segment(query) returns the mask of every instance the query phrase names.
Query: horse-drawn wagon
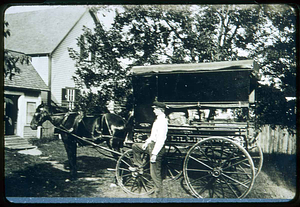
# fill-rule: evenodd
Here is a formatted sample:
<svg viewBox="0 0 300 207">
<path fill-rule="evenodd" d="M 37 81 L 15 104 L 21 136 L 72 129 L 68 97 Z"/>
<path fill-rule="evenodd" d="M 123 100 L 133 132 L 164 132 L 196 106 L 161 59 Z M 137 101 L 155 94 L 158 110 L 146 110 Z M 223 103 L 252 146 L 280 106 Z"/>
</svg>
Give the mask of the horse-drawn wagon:
<svg viewBox="0 0 300 207">
<path fill-rule="evenodd" d="M 254 124 L 251 120 L 255 118 L 251 113 L 255 103 L 255 89 L 256 83 L 255 74 L 258 66 L 251 60 L 238 61 L 217 62 L 194 64 L 183 64 L 140 66 L 132 68 L 132 81 L 135 99 L 134 110 L 134 116 L 135 120 L 133 142 L 140 142 L 149 136 L 154 117 L 151 106 L 155 100 L 165 103 L 168 108 L 169 123 L 165 154 L 163 164 L 166 176 L 172 179 L 177 179 L 182 173 L 189 189 L 194 196 L 200 198 L 244 198 L 252 188 L 255 178 L 261 169 L 263 160 L 261 148 L 256 143 Z M 153 192 L 151 178 L 148 173 L 149 169 L 145 169 L 140 173 L 128 171 L 128 167 L 131 163 L 133 151 L 129 150 L 122 155 L 117 164 L 117 178 L 120 185 L 126 192 L 140 194 Z M 144 167 L 149 168 L 149 164 Z"/>
<path fill-rule="evenodd" d="M 151 105 L 155 101 L 166 103 L 169 122 L 167 140 L 165 145 L 166 151 L 162 162 L 164 178 L 176 180 L 182 175 L 190 192 L 197 198 L 243 198 L 249 193 L 262 166 L 263 157 L 261 148 L 256 144 L 256 139 L 253 109 L 255 105 L 255 94 L 257 66 L 253 60 L 243 60 L 241 61 L 229 61 L 189 64 L 170 64 L 146 66 L 137 66 L 132 68 L 132 81 L 134 96 L 134 112 L 129 124 L 119 119 L 110 119 L 106 117 L 105 122 L 109 133 L 106 135 L 96 129 L 99 137 L 117 138 L 115 140 L 124 141 L 124 146 L 130 147 L 132 143 L 142 142 L 149 136 L 152 124 L 155 118 Z M 151 194 L 155 189 L 150 174 L 149 156 L 144 154 L 145 163 L 139 171 L 132 170 L 133 162 L 133 153 L 131 149 L 123 152 L 105 148 L 99 146 L 104 150 L 108 150 L 119 156 L 116 167 L 116 177 L 119 185 L 125 192 L 138 195 Z M 94 134 L 99 118 L 95 118 L 91 123 L 93 129 L 89 130 L 91 139 L 83 135 L 71 134 L 69 139 L 65 138 L 64 142 L 68 153 L 69 161 L 73 159 L 73 166 L 76 172 L 76 158 L 74 164 L 74 143 L 70 149 L 66 143 L 72 143 L 75 139 L 98 147 Z M 64 133 L 68 133 L 67 129 L 62 129 Z M 34 121 L 36 125 L 40 121 Z"/>
</svg>

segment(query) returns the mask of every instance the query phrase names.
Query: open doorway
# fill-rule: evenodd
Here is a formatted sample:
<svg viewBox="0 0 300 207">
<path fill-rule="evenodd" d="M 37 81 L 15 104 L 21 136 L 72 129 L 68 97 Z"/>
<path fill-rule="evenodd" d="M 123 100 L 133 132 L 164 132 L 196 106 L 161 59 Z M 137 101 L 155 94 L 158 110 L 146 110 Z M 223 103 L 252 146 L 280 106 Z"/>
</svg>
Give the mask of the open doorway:
<svg viewBox="0 0 300 207">
<path fill-rule="evenodd" d="M 18 100 L 20 96 L 18 95 L 7 95 L 7 93 L 4 97 L 4 112 L 5 130 L 5 135 L 15 135 L 17 132 L 17 127 L 18 109 Z"/>
</svg>

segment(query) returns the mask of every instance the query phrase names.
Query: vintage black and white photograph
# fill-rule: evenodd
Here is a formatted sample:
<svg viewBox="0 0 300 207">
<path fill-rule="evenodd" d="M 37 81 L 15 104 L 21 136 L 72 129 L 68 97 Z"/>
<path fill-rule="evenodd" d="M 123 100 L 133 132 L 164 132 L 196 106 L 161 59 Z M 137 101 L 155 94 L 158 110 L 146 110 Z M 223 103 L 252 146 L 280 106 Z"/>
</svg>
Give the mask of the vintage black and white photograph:
<svg viewBox="0 0 300 207">
<path fill-rule="evenodd" d="M 18 203 L 63 202 L 99 203 L 108 202 L 229 202 L 290 202 L 295 198 L 297 177 L 296 160 L 296 67 L 296 31 L 297 9 L 287 4 L 184 4 L 180 5 L 157 4 L 147 5 L 11 5 L 4 12 L 4 159 L 4 174 L 5 196 L 8 202 Z"/>
</svg>

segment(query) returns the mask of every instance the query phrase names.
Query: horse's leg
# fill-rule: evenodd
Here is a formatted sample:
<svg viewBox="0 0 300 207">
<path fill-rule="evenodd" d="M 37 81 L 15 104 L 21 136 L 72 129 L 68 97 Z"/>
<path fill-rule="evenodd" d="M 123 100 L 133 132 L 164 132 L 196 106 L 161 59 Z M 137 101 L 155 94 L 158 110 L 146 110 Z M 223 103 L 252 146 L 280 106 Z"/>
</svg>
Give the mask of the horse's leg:
<svg viewBox="0 0 300 207">
<path fill-rule="evenodd" d="M 120 152 L 120 148 L 124 147 L 122 146 L 123 142 L 119 140 L 121 139 L 117 137 L 113 137 L 111 140 L 111 145 L 113 149 L 119 152 Z"/>
<path fill-rule="evenodd" d="M 102 134 L 104 135 L 108 133 L 110 135 L 112 135 L 111 129 L 109 127 L 107 123 L 107 114 L 104 114 L 101 119 L 101 124 Z M 107 140 L 106 138 L 106 143 L 109 148 L 112 149 L 113 149 L 113 138 L 108 138 Z"/>
<path fill-rule="evenodd" d="M 75 140 L 75 138 L 71 137 L 71 136 L 64 133 L 62 135 L 62 139 L 67 153 L 70 169 L 71 178 L 72 180 L 76 180 L 77 178 L 77 167 L 76 162 L 77 154 L 76 156 L 77 150 L 77 144 Z"/>
<path fill-rule="evenodd" d="M 112 114 L 104 114 L 102 117 L 102 122 L 101 120 L 102 126 L 102 130 L 107 129 L 108 134 L 112 137 L 107 140 L 107 144 L 109 148 L 114 150 L 118 152 L 120 152 L 120 148 L 122 147 L 123 142 L 125 138 L 121 141 L 120 137 L 123 137 L 124 133 L 125 124 L 124 120 L 120 117 L 116 115 Z M 117 154 L 114 154 L 114 158 L 116 155 Z"/>
</svg>

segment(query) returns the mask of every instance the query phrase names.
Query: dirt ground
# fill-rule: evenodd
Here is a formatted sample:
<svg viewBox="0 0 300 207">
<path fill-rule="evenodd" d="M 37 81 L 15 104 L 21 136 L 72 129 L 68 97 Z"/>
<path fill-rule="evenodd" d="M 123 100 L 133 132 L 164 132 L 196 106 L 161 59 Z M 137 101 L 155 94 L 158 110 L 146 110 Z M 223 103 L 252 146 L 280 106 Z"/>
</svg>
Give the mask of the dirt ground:
<svg viewBox="0 0 300 207">
<path fill-rule="evenodd" d="M 114 171 L 109 169 L 115 169 L 116 162 L 97 152 L 95 149 L 87 147 L 79 147 L 77 157 L 79 175 L 79 179 L 75 181 L 70 181 L 66 153 L 62 141 L 58 140 L 52 140 L 42 143 L 35 143 L 43 154 L 37 155 L 20 154 L 16 151 L 5 150 L 5 197 L 60 197 L 103 198 L 133 198 L 136 197 L 125 193 L 116 183 Z M 296 192 L 296 161 L 295 157 L 285 157 L 283 163 L 278 163 L 278 157 L 274 158 L 271 156 L 266 156 L 264 160 L 264 165 L 261 172 L 256 179 L 253 188 L 246 198 L 265 199 L 293 199 Z M 163 180 L 164 192 L 162 197 L 167 198 L 194 198 L 188 191 L 183 178 L 182 176 L 177 181 Z M 285 163 L 289 166 L 287 170 L 280 164 Z"/>
</svg>

